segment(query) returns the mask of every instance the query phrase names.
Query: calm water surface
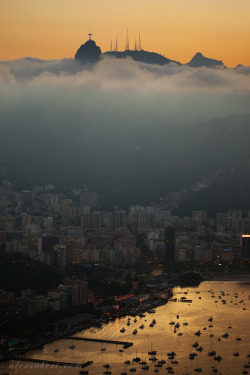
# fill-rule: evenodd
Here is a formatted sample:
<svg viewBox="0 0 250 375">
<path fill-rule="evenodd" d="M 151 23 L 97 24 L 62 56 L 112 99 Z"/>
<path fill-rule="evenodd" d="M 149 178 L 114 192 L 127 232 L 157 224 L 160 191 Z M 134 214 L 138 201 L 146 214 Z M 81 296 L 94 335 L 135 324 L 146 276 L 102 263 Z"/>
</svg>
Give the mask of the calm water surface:
<svg viewBox="0 0 250 375">
<path fill-rule="evenodd" d="M 207 375 L 213 374 L 234 375 L 239 375 L 246 371 L 250 374 L 250 368 L 244 368 L 250 361 L 250 339 L 249 334 L 250 328 L 250 282 L 225 281 L 227 282 L 204 282 L 197 288 L 175 288 L 173 298 L 177 298 L 177 302 L 169 302 L 165 305 L 157 308 L 154 314 L 146 313 L 144 318 L 137 317 L 137 322 L 131 317 L 131 324 L 127 327 L 128 317 L 116 320 L 99 328 L 93 328 L 77 333 L 76 336 L 113 340 L 119 340 L 133 342 L 133 346 L 123 352 L 118 352 L 123 346 L 87 342 L 74 341 L 75 349 L 70 349 L 71 340 L 61 340 L 47 345 L 42 349 L 27 353 L 26 356 L 35 358 L 79 363 L 89 361 L 93 361 L 92 365 L 86 368 L 90 375 L 104 374 L 104 364 L 110 364 L 110 370 L 113 375 L 119 375 L 123 372 L 132 373 L 128 370 L 132 367 L 136 368 L 136 374 L 146 374 L 151 375 L 156 373 L 155 362 L 150 361 L 148 352 L 152 348 L 157 351 L 157 360 L 165 359 L 167 363 L 158 369 L 160 374 L 169 374 L 165 367 L 172 366 L 175 375 L 196 374 L 195 368 L 203 369 L 199 373 Z M 66 375 L 75 375 L 79 373 L 79 369 L 68 368 L 44 369 L 38 368 L 24 369 L 19 366 L 34 366 L 35 364 L 23 362 L 19 364 L 14 361 L 5 365 L 5 370 L 10 365 L 17 367 L 9 370 L 9 374 Z M 150 370 L 143 370 L 140 364 L 132 361 L 136 356 L 147 362 Z M 216 355 L 220 355 L 223 359 L 219 362 L 207 355 L 210 350 L 216 351 Z M 168 359 L 167 352 L 176 352 L 175 363 Z M 200 352 L 192 346 L 196 341 L 205 349 Z M 174 333 L 174 325 L 169 325 L 170 321 L 179 322 L 180 326 Z M 178 302 L 182 296 L 193 301 L 191 303 Z M 189 354 L 194 352 L 198 354 L 193 361 L 189 359 Z M 157 320 L 153 328 L 149 326 L 153 319 Z M 125 360 L 131 360 L 131 365 L 124 365 Z M 135 336 L 132 332 L 135 328 L 139 331 Z M 201 333 L 200 337 L 195 334 L 199 329 Z M 123 327 L 126 329 L 125 333 L 119 332 Z M 230 335 L 226 338 L 221 336 L 226 333 Z M 144 329 L 138 328 L 141 324 L 145 325 Z M 235 352 L 239 352 L 239 356 L 233 356 Z M 58 353 L 53 352 L 55 348 L 59 349 Z M 210 317 L 214 318 L 212 322 L 208 321 Z M 186 321 L 187 325 L 183 325 Z"/>
</svg>

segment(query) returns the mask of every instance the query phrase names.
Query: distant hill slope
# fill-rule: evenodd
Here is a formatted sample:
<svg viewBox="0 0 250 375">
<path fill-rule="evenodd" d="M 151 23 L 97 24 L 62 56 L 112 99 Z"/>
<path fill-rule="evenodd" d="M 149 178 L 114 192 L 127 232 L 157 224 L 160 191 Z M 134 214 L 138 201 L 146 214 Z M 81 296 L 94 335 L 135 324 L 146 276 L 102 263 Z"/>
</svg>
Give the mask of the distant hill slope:
<svg viewBox="0 0 250 375">
<path fill-rule="evenodd" d="M 222 61 L 217 60 L 209 58 L 206 57 L 202 55 L 203 54 L 199 52 L 195 54 L 195 55 L 190 61 L 190 62 L 185 65 L 187 65 L 194 68 L 202 67 L 204 66 L 212 68 L 216 67 L 220 67 L 225 68 L 225 66 Z"/>
<path fill-rule="evenodd" d="M 143 62 L 149 64 L 156 64 L 163 65 L 168 64 L 172 62 L 181 65 L 178 61 L 171 60 L 157 53 L 142 50 L 138 51 L 132 50 L 129 50 L 125 51 L 120 51 L 122 52 L 114 51 L 109 51 L 103 54 L 113 56 L 117 58 L 125 58 L 129 56 L 130 57 L 134 60 L 139 62 Z"/>
<path fill-rule="evenodd" d="M 186 146 L 185 154 L 188 159 L 185 166 L 191 173 L 194 169 L 202 175 L 217 170 L 215 169 L 224 171 L 224 177 L 215 181 L 213 185 L 206 189 L 202 189 L 197 193 L 188 201 L 183 202 L 175 212 L 176 215 L 190 215 L 192 210 L 199 210 L 203 209 L 208 211 L 211 216 L 217 212 L 232 209 L 240 209 L 246 212 L 250 207 L 249 195 L 250 187 L 250 174 L 248 173 L 250 166 L 250 150 L 249 146 L 250 134 L 250 115 L 234 115 L 223 118 L 214 119 L 197 125 L 195 136 Z"/>
<path fill-rule="evenodd" d="M 233 169 L 226 174 L 225 177 L 217 181 L 210 187 L 206 189 L 202 189 L 188 200 L 181 203 L 178 209 L 174 210 L 172 214 L 182 216 L 191 216 L 191 212 L 195 210 L 203 210 L 207 211 L 210 217 L 215 217 L 216 213 L 221 212 L 225 212 L 231 209 L 243 210 L 243 215 L 246 216 L 248 210 L 250 210 L 249 196 L 250 186 L 250 176 L 247 171 L 250 167 L 250 163 L 248 162 L 240 164 L 237 169 Z"/>
</svg>

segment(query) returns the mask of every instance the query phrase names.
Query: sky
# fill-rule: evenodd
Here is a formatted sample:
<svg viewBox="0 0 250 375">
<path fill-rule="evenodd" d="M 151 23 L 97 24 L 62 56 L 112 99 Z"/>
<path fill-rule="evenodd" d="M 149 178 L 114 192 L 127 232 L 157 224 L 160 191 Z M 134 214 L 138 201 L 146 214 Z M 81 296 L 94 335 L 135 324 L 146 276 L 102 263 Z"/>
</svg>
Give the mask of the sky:
<svg viewBox="0 0 250 375">
<path fill-rule="evenodd" d="M 103 52 L 110 50 L 111 40 L 118 39 L 118 50 L 124 50 L 126 41 L 127 28 L 129 33 L 130 49 L 134 49 L 135 41 L 140 32 L 143 49 L 159 53 L 171 59 L 185 63 L 189 62 L 197 51 L 208 57 L 223 61 L 226 66 L 232 67 L 238 64 L 250 65 L 250 51 L 249 47 L 250 27 L 250 0 L 174 0 L 105 0 L 15 0 L 1 0 L 0 5 L 0 61 L 16 59 L 28 56 L 44 59 L 59 59 L 73 57 L 78 49 L 88 38 L 88 33 L 93 33 L 93 38 Z"/>
</svg>

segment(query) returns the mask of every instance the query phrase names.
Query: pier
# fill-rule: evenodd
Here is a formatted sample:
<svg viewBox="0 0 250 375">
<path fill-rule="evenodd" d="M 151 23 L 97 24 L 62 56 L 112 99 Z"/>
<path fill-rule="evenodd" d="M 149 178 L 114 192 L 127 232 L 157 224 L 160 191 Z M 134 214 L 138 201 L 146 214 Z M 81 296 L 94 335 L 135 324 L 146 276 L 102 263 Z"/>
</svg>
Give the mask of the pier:
<svg viewBox="0 0 250 375">
<path fill-rule="evenodd" d="M 20 362 L 20 361 L 27 362 L 40 363 L 38 364 L 44 365 L 48 364 L 51 365 L 55 365 L 52 367 L 51 368 L 59 366 L 68 367 L 80 368 L 84 368 L 94 363 L 92 362 L 94 361 L 90 361 L 83 363 L 78 363 L 64 362 L 49 360 L 38 359 L 19 357 L 12 357 L 11 360 L 16 360 Z M 42 366 L 38 367 L 41 368 L 42 368 Z"/>
<path fill-rule="evenodd" d="M 96 342 L 112 344 L 119 345 L 124 345 L 122 346 L 126 349 L 134 345 L 133 344 L 132 342 L 126 342 L 115 340 L 96 339 L 91 338 L 87 338 L 77 337 L 72 336 L 70 337 L 64 337 L 64 339 L 69 339 L 74 340 L 85 341 Z"/>
</svg>

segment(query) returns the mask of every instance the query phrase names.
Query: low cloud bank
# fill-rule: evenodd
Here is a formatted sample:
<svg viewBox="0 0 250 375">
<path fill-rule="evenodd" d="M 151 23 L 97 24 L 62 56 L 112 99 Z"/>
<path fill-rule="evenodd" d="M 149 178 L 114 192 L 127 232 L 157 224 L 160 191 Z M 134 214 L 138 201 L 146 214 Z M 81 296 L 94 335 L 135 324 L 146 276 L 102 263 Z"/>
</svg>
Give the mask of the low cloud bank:
<svg viewBox="0 0 250 375">
<path fill-rule="evenodd" d="M 210 118 L 227 116 L 233 113 L 249 113 L 250 91 L 250 67 L 240 67 L 236 69 L 216 69 L 200 68 L 194 69 L 187 66 L 180 67 L 173 63 L 162 66 L 139 63 L 129 59 L 121 60 L 106 56 L 94 66 L 81 65 L 71 59 L 45 61 L 31 58 L 26 58 L 14 61 L 0 62 L 0 111 L 7 116 L 9 112 L 13 113 L 18 110 L 19 117 L 16 125 L 21 125 L 23 120 L 21 114 L 32 111 L 34 118 L 39 117 L 41 112 L 55 118 L 59 121 L 65 122 L 65 114 L 74 124 L 74 119 L 84 118 L 83 126 L 87 121 L 104 126 L 109 122 L 118 127 L 133 123 L 143 122 L 145 127 L 154 126 L 154 121 L 164 124 L 168 122 L 181 123 L 190 123 L 202 121 Z"/>
</svg>

